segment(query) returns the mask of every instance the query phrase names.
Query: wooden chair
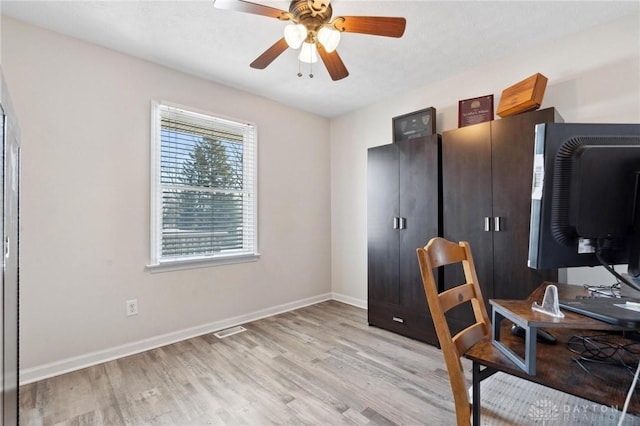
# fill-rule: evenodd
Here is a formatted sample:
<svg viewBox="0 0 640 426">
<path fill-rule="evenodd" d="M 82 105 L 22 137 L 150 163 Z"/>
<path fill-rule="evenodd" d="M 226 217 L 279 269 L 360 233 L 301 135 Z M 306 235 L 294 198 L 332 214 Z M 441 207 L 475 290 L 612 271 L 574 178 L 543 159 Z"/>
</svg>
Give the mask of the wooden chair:
<svg viewBox="0 0 640 426">
<path fill-rule="evenodd" d="M 469 401 L 468 391 L 460 358 L 471 346 L 485 339 L 490 339 L 491 333 L 491 324 L 485 306 L 479 285 L 469 242 L 463 241 L 457 244 L 442 238 L 432 238 L 424 248 L 418 248 L 417 253 L 426 296 L 445 361 L 449 376 L 455 405 L 457 424 L 468 426 L 471 421 L 471 405 Z M 454 263 L 462 263 L 466 282 L 458 286 L 438 294 L 438 287 L 434 275 L 434 269 Z M 475 322 L 452 337 L 445 315 L 450 309 L 467 302 L 471 303 L 475 318 Z"/>
</svg>

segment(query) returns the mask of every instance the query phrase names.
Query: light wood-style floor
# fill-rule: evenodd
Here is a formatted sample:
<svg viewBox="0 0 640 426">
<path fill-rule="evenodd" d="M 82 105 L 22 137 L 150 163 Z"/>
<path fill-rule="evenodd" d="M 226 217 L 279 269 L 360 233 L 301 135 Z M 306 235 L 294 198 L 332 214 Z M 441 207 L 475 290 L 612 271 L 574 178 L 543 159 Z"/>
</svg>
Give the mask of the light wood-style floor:
<svg viewBox="0 0 640 426">
<path fill-rule="evenodd" d="M 21 425 L 145 425 L 156 424 L 179 425 L 252 425 L 283 424 L 336 425 L 341 424 L 412 425 L 416 424 L 447 425 L 455 423 L 451 392 L 441 353 L 434 347 L 367 325 L 366 311 L 332 300 L 244 325 L 247 331 L 221 339 L 210 334 L 20 387 Z"/>
</svg>

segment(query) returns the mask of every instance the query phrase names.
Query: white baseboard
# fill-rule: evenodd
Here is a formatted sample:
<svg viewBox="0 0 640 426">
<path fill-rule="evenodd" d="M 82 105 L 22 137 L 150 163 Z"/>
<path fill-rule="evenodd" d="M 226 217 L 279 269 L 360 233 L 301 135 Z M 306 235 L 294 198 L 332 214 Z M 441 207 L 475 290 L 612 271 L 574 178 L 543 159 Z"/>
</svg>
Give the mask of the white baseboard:
<svg viewBox="0 0 640 426">
<path fill-rule="evenodd" d="M 86 354 L 26 369 L 21 369 L 19 373 L 20 385 L 23 385 L 113 360 L 202 335 L 210 333 L 300 308 L 332 299 L 332 293 L 324 294 L 260 310 L 248 314 L 214 322 L 191 328 L 185 329 L 107 349 Z M 351 303 L 337 298 L 335 299 L 347 303 Z"/>
<path fill-rule="evenodd" d="M 334 300 L 354 306 L 361 308 L 366 310 L 368 308 L 368 304 L 366 300 L 359 299 L 344 295 L 336 292 L 332 292 L 331 295 L 333 300 Z"/>
</svg>

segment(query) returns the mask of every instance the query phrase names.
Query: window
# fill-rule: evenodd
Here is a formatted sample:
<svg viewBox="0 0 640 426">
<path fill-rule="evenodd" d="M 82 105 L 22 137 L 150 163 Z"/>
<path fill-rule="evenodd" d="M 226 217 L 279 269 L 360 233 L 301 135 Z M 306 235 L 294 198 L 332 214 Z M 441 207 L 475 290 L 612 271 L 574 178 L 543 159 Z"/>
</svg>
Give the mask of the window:
<svg viewBox="0 0 640 426">
<path fill-rule="evenodd" d="M 257 156 L 256 131 L 255 126 L 213 116 L 164 103 L 153 103 L 152 121 L 153 125 L 151 147 L 151 261 L 150 270 L 165 270 L 257 260 Z"/>
</svg>

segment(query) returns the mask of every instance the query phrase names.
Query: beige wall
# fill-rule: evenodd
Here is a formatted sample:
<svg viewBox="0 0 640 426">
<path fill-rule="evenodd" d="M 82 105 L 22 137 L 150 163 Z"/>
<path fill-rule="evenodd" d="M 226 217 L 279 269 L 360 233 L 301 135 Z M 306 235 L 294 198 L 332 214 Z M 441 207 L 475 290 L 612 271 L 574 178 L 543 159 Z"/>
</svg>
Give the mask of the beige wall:
<svg viewBox="0 0 640 426">
<path fill-rule="evenodd" d="M 21 274 L 21 368 L 24 381 L 214 329 L 330 297 L 330 236 L 329 121 L 267 100 L 12 20 L 2 19 L 2 64 L 22 129 Z M 262 255 L 258 262 L 152 274 L 143 271 L 149 260 L 149 152 L 150 100 L 164 100 L 252 122 L 258 126 L 259 172 L 259 247 Z M 125 317 L 125 300 L 138 299 L 139 316 Z"/>
<path fill-rule="evenodd" d="M 640 123 L 640 17 L 636 14 L 583 32 L 466 72 L 398 95 L 331 121 L 332 243 L 332 284 L 333 292 L 365 307 L 367 298 L 366 235 L 366 148 L 391 142 L 391 117 L 431 106 L 437 109 L 437 133 L 457 127 L 457 107 L 460 100 L 494 93 L 496 107 L 503 89 L 537 72 L 543 73 L 549 79 L 542 107 L 556 107 L 566 122 L 623 122 Z M 602 268 L 569 269 L 567 281 L 573 283 L 613 283 L 613 279 Z"/>
</svg>

